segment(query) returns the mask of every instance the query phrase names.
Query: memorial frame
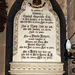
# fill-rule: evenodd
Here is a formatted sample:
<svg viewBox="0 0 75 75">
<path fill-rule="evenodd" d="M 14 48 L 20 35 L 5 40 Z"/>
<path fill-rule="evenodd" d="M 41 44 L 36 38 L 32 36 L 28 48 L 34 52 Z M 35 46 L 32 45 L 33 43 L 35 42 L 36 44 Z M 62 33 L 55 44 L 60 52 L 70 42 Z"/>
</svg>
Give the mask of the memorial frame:
<svg viewBox="0 0 75 75">
<path fill-rule="evenodd" d="M 13 52 L 14 56 L 17 52 L 17 51 L 15 48 L 16 51 Z M 13 64 L 15 63 L 13 62 L 9 64 L 13 65 L 11 66 L 15 66 Z M 24 10 L 25 9 L 21 10 L 24 11 Z M 54 14 L 56 14 L 55 11 Z M 14 28 L 13 27 L 13 29 L 14 29 Z M 17 63 L 17 62 L 16 61 L 16 63 Z M 19 63 L 18 64 L 19 66 Z"/>
</svg>

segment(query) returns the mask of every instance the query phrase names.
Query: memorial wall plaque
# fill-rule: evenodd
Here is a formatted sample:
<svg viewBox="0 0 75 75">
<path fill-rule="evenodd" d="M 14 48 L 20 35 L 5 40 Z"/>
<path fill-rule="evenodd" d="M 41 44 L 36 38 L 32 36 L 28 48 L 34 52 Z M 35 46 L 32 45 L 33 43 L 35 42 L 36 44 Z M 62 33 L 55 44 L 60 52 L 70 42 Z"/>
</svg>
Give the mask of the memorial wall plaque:
<svg viewBox="0 0 75 75">
<path fill-rule="evenodd" d="M 54 64 L 61 63 L 60 48 L 60 23 L 59 19 L 57 15 L 53 10 L 52 6 L 49 0 L 24 0 L 23 4 L 22 4 L 21 8 L 17 13 L 14 19 L 14 24 L 13 41 L 13 62 L 15 62 L 23 67 L 23 65 L 26 65 L 22 62 L 25 62 L 27 64 L 26 62 L 31 63 L 35 64 L 32 62 L 38 63 L 36 62 L 42 63 L 40 62 L 46 63 L 50 63 L 54 62 Z M 59 67 L 62 69 L 62 74 L 63 72 L 63 68 Z M 60 65 L 63 66 L 63 64 Z M 39 1 L 41 2 L 36 2 Z M 48 64 L 47 66 L 49 66 Z M 20 63 L 22 64 L 19 64 Z"/>
</svg>

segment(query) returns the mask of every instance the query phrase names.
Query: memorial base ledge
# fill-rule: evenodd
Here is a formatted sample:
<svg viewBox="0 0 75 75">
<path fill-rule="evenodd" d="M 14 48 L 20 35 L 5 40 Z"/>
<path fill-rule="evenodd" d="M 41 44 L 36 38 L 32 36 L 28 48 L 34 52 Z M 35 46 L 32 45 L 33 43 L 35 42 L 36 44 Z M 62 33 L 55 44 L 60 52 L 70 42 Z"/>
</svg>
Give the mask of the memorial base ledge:
<svg viewBox="0 0 75 75">
<path fill-rule="evenodd" d="M 44 63 L 40 62 L 42 63 L 36 62 L 38 63 L 34 63 L 30 62 L 32 63 L 27 62 L 29 63 L 25 62 L 13 62 L 11 63 L 10 64 L 10 71 L 9 71 L 11 75 L 63 75 L 64 71 L 63 70 L 63 65 L 65 64 L 61 63 L 46 63 L 48 62 Z"/>
</svg>

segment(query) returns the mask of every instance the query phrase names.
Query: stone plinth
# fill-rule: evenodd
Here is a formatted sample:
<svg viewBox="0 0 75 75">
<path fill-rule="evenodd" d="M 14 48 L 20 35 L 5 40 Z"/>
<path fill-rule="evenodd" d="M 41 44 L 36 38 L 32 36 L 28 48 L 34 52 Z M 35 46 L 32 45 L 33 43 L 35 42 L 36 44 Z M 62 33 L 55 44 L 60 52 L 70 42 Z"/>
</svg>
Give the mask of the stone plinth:
<svg viewBox="0 0 75 75">
<path fill-rule="evenodd" d="M 31 63 L 33 62 L 29 63 L 28 61 L 28 63 L 22 62 L 24 63 L 18 62 L 12 62 L 11 64 L 10 62 L 11 68 L 11 70 L 9 71 L 11 74 L 12 75 L 63 75 L 64 71 L 63 70 L 63 65 L 65 64 L 61 63 L 37 63 L 39 62 L 33 63 L 35 62 Z"/>
</svg>

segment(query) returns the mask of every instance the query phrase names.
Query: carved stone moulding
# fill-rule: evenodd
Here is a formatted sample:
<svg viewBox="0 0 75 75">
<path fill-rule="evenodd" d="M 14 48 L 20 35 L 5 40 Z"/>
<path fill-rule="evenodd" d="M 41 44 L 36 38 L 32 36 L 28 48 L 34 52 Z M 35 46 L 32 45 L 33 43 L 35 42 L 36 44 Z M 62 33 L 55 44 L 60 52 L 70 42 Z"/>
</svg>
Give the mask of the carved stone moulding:
<svg viewBox="0 0 75 75">
<path fill-rule="evenodd" d="M 64 71 L 63 70 L 63 65 L 65 64 L 61 63 L 33 63 L 25 62 L 27 63 L 23 62 L 12 62 L 11 64 L 10 62 L 11 68 L 11 70 L 9 71 L 11 74 L 12 75 L 63 75 Z"/>
</svg>

